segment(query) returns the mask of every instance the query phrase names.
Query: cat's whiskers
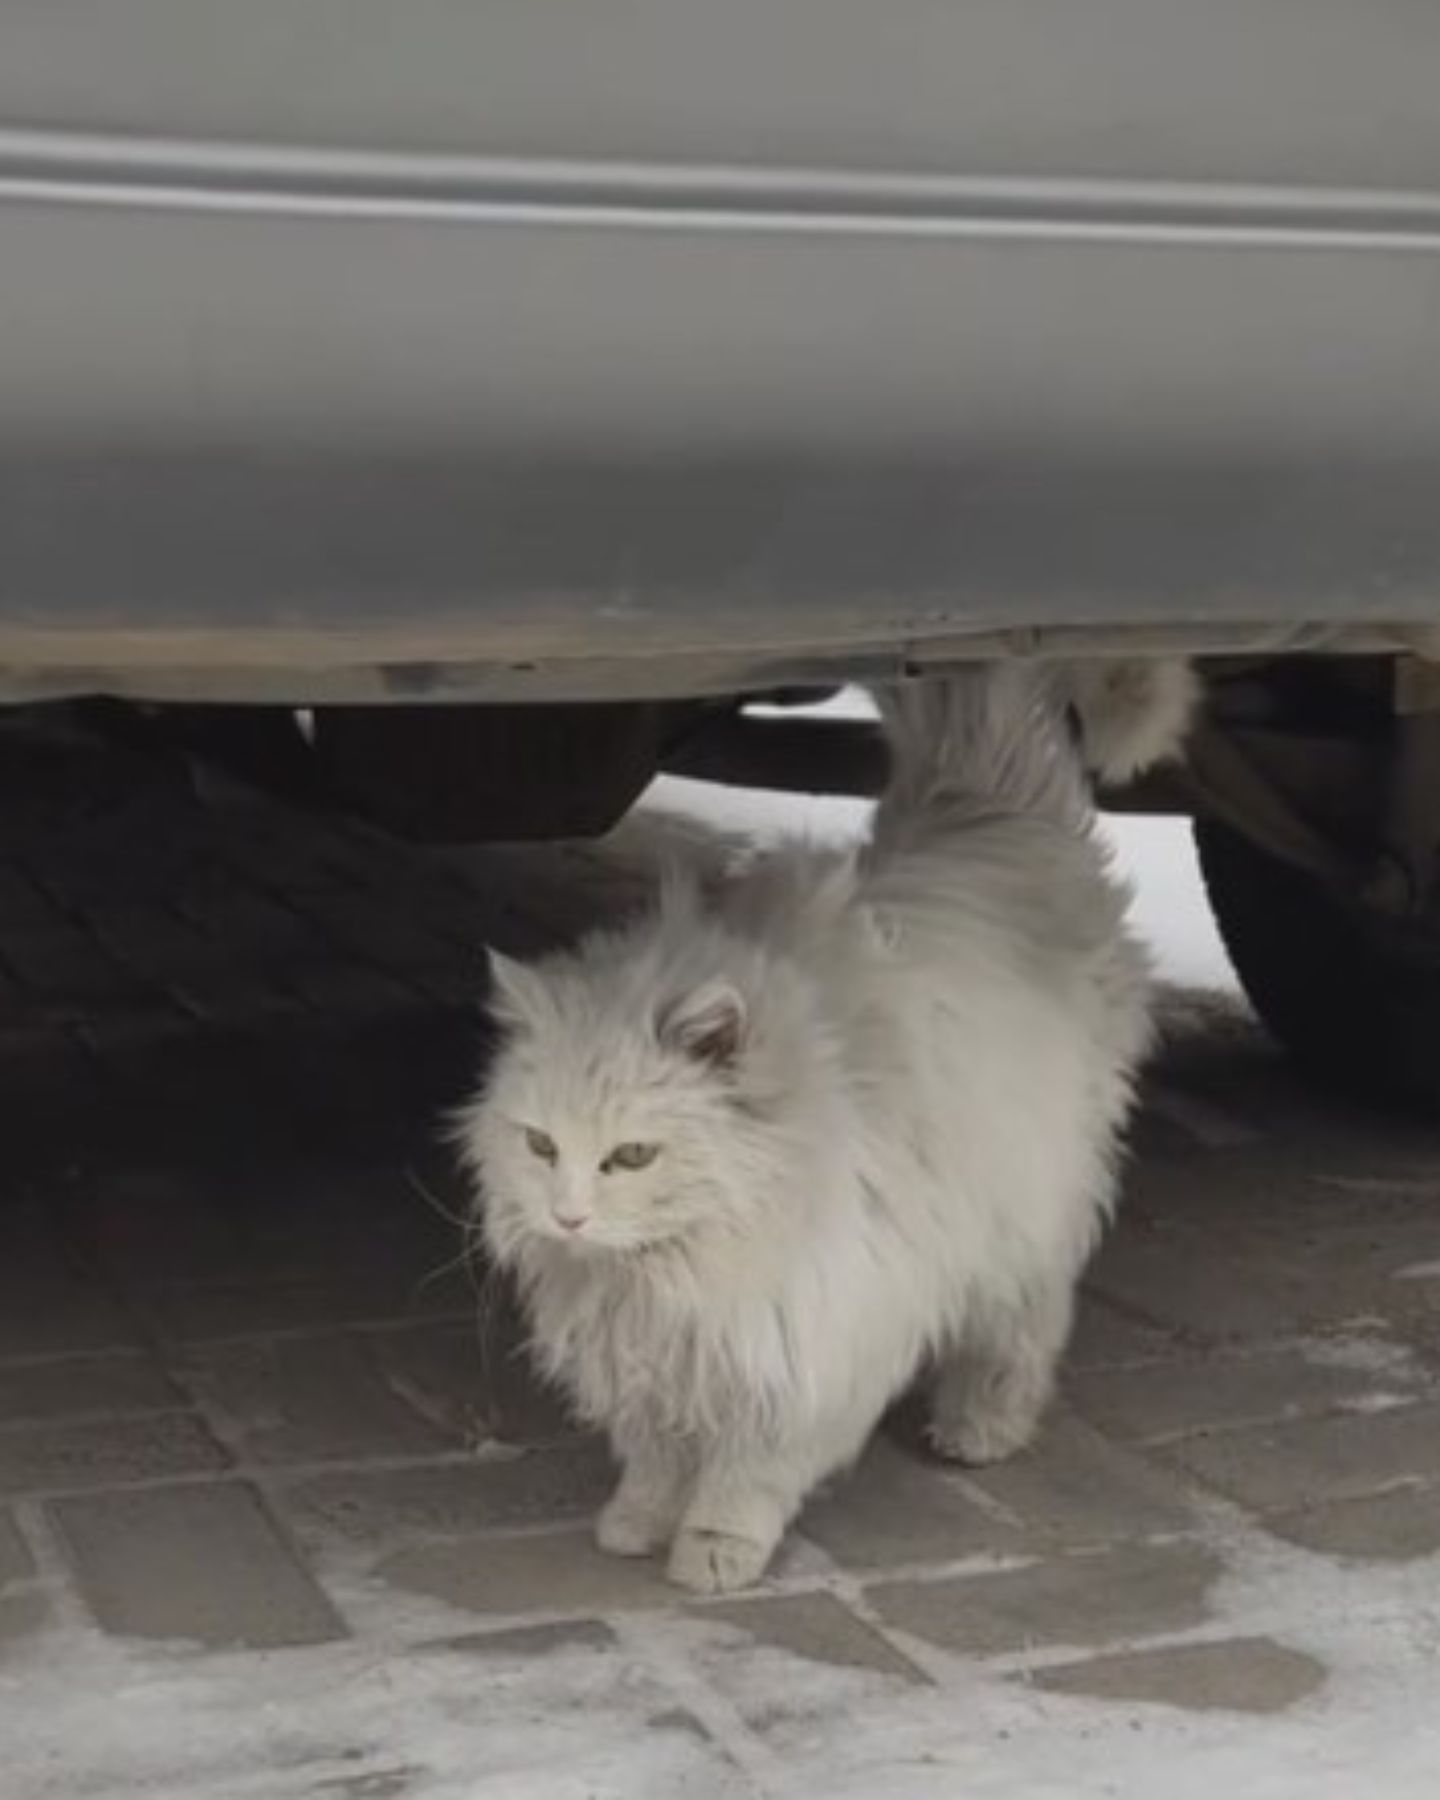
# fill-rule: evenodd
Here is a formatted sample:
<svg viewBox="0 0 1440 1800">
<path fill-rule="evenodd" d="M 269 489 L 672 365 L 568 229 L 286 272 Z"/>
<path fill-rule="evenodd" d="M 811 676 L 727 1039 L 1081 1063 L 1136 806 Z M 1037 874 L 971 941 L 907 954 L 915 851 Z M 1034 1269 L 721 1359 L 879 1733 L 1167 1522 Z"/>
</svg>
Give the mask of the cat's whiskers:
<svg viewBox="0 0 1440 1800">
<path fill-rule="evenodd" d="M 406 1183 L 425 1204 L 432 1211 L 448 1224 L 464 1231 L 479 1231 L 475 1208 L 462 1213 L 454 1211 L 430 1190 L 413 1169 L 405 1169 L 404 1174 Z"/>
</svg>

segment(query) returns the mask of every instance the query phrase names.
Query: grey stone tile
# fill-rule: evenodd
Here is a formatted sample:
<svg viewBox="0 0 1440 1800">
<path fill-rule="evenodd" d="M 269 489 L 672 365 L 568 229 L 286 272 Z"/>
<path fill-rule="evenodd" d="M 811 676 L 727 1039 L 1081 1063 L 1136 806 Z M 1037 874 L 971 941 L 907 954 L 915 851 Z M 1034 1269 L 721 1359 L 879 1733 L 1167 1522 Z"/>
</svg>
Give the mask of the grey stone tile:
<svg viewBox="0 0 1440 1800">
<path fill-rule="evenodd" d="M 420 1545 L 385 1558 L 377 1567 L 377 1576 L 399 1587 L 475 1613 L 506 1616 L 534 1613 L 578 1614 L 673 1607 L 680 1595 L 664 1578 L 659 1563 L 610 1557 L 595 1549 L 588 1532 L 557 1532 L 508 1537 L 490 1537 Z"/>
<path fill-rule="evenodd" d="M 575 1437 L 581 1431 L 558 1395 L 541 1382 L 524 1354 L 522 1326 L 510 1308 L 490 1307 L 485 1320 L 428 1323 L 399 1330 L 380 1330 L 370 1336 L 374 1354 L 397 1391 L 406 1394 L 417 1409 L 452 1426 L 460 1435 L 475 1443 L 491 1439 L 504 1443 L 547 1444 Z"/>
<path fill-rule="evenodd" d="M 694 1608 L 686 1622 L 706 1627 L 702 1637 L 686 1642 L 687 1655 L 706 1681 L 780 1758 L 801 1767 L 832 1743 L 837 1723 L 852 1705 L 873 1710 L 905 1692 L 928 1685 L 928 1677 L 880 1633 L 831 1593 L 818 1592 L 746 1597 Z M 729 1628 L 722 1634 L 708 1629 L 719 1623 Z"/>
<path fill-rule="evenodd" d="M 1086 1278 L 1095 1293 L 1137 1316 L 1153 1319 L 1201 1346 L 1289 1340 L 1360 1317 L 1422 1322 L 1435 1311 L 1423 1280 L 1404 1279 L 1402 1270 L 1427 1267 L 1440 1257 L 1440 1224 L 1416 1196 L 1370 1195 L 1361 1204 L 1304 1167 L 1303 1152 L 1287 1148 L 1283 1156 L 1227 1162 L 1226 1182 L 1182 1180 L 1174 1170 L 1142 1170 L 1146 1201 L 1104 1247 Z"/>
<path fill-rule="evenodd" d="M 385 1160 L 361 1160 L 322 1140 L 315 1152 L 300 1154 L 281 1140 L 225 1182 L 215 1197 L 215 1209 L 245 1222 L 238 1272 L 248 1279 L 316 1279 L 345 1285 L 380 1286 L 399 1294 L 420 1286 L 456 1256 L 462 1246 L 459 1228 L 440 1218 L 411 1171 Z"/>
<path fill-rule="evenodd" d="M 263 1340 L 193 1347 L 182 1364 L 186 1380 L 214 1419 L 224 1419 L 226 1435 L 248 1461 L 271 1464 L 302 1463 L 376 1455 L 405 1456 L 457 1448 L 461 1440 L 421 1415 L 383 1379 L 364 1342 L 349 1334 Z"/>
<path fill-rule="evenodd" d="M 1266 1528 L 1274 1534 L 1305 1549 L 1346 1559 L 1376 1561 L 1401 1561 L 1425 1559 L 1440 1551 L 1440 1489 L 1429 1485 L 1407 1485 L 1362 1498 L 1333 1501 L 1267 1516 Z"/>
<path fill-rule="evenodd" d="M 0 1588 L 31 1577 L 35 1572 L 33 1561 L 14 1521 L 8 1512 L 0 1512 Z"/>
<path fill-rule="evenodd" d="M 804 1660 L 837 1668 L 870 1671 L 913 1684 L 925 1683 L 926 1676 L 871 1626 L 830 1593 L 818 1592 L 784 1595 L 771 1595 L 706 1604 L 703 1620 L 733 1626 L 749 1640 L 733 1653 L 735 1660 L 748 1661 L 751 1648 L 775 1649 Z"/>
<path fill-rule="evenodd" d="M 148 1321 L 159 1336 L 180 1344 L 293 1332 L 319 1331 L 378 1320 L 420 1319 L 457 1314 L 470 1303 L 463 1287 L 420 1284 L 403 1274 L 358 1276 L 339 1273 L 329 1279 L 302 1276 L 264 1282 L 250 1278 L 221 1283 L 187 1284 L 159 1288 L 140 1296 Z"/>
<path fill-rule="evenodd" d="M 278 1531 L 252 1488 L 240 1483 L 195 1484 L 80 1496 L 49 1502 L 49 1512 L 74 1567 L 80 1591 L 97 1620 L 111 1635 L 194 1641 L 212 1648 L 239 1646 L 265 1648 L 321 1642 L 346 1635 L 342 1620 Z"/>
<path fill-rule="evenodd" d="M 52 1492 L 153 1480 L 220 1469 L 227 1457 L 195 1416 L 183 1413 L 158 1413 L 136 1417 L 47 1423 L 0 1430 L 0 1493 Z"/>
<path fill-rule="evenodd" d="M 1157 1454 L 1231 1498 L 1256 1511 L 1285 1510 L 1376 1493 L 1409 1477 L 1440 1477 L 1440 1405 L 1428 1403 L 1245 1428 L 1170 1444 Z"/>
<path fill-rule="evenodd" d="M 1064 1366 L 1067 1371 L 1116 1368 L 1149 1363 L 1179 1354 L 1182 1348 L 1172 1336 L 1154 1326 L 1139 1321 L 1118 1311 L 1098 1297 L 1082 1297 L 1070 1343 L 1067 1347 Z"/>
<path fill-rule="evenodd" d="M 1071 1403 L 1095 1425 L 1116 1437 L 1143 1442 L 1189 1435 L 1210 1429 L 1324 1413 L 1377 1392 L 1403 1392 L 1407 1384 L 1398 1377 L 1311 1360 L 1296 1350 L 1235 1357 L 1193 1357 L 1140 1367 L 1093 1371 L 1072 1377 L 1066 1386 Z"/>
<path fill-rule="evenodd" d="M 1193 1543 L 1121 1549 L 1097 1554 L 1064 1556 L 1013 1570 L 927 1582 L 911 1581 L 877 1585 L 866 1590 L 870 1602 L 887 1625 L 944 1649 L 970 1654 L 994 1654 L 1021 1651 L 1035 1645 L 1112 1644 L 1200 1624 L 1208 1615 L 1207 1594 L 1223 1570 L 1217 1556 Z"/>
<path fill-rule="evenodd" d="M 0 1428 L 19 1422 L 57 1419 L 80 1414 L 173 1410 L 185 1404 L 174 1383 L 155 1361 L 142 1353 L 119 1351 L 100 1356 L 65 1357 L 0 1365 Z"/>
<path fill-rule="evenodd" d="M 140 1299 L 148 1321 L 158 1336 L 180 1345 L 241 1337 L 259 1337 L 274 1333 L 319 1331 L 371 1316 L 352 1294 L 348 1299 L 320 1280 L 301 1279 L 259 1283 L 249 1280 L 164 1285 L 145 1292 Z"/>
<path fill-rule="evenodd" d="M 1036 1671 L 1026 1677 L 1032 1684 L 1054 1692 L 1109 1700 L 1161 1705 L 1192 1711 L 1226 1710 L 1254 1714 L 1279 1713 L 1311 1696 L 1324 1684 L 1328 1671 L 1311 1656 L 1262 1637 L 1127 1652 Z"/>
<path fill-rule="evenodd" d="M 835 1479 L 826 1495 L 809 1504 L 798 1523 L 801 1535 L 815 1543 L 848 1568 L 863 1569 L 891 1567 L 914 1563 L 955 1561 L 972 1556 L 1016 1551 L 1026 1543 L 1021 1531 L 985 1510 L 968 1497 L 954 1475 L 940 1463 L 924 1462 L 879 1435 L 854 1470 Z"/>
<path fill-rule="evenodd" d="M 1177 1231 L 1158 1240 L 1121 1231 L 1107 1245 L 1086 1279 L 1102 1298 L 1113 1298 L 1122 1308 L 1146 1315 L 1200 1346 L 1238 1341 L 1261 1341 L 1294 1336 L 1316 1324 L 1304 1289 L 1274 1270 L 1195 1233 Z"/>
<path fill-rule="evenodd" d="M 49 1288 L 28 1288 L 15 1279 L 7 1282 L 5 1307 L 0 1308 L 0 1359 L 136 1348 L 140 1335 L 134 1323 L 106 1292 L 77 1283 Z"/>
<path fill-rule="evenodd" d="M 245 1213 L 238 1205 L 229 1205 L 228 1172 L 215 1167 L 214 1159 L 198 1152 L 185 1160 L 142 1155 L 132 1159 L 111 1156 L 72 1193 L 71 1205 L 100 1254 L 108 1271 L 127 1289 L 149 1290 L 175 1283 L 232 1280 L 241 1264 L 245 1246 Z"/>
<path fill-rule="evenodd" d="M 501 1528 L 589 1517 L 603 1502 L 615 1481 L 605 1447 L 588 1439 L 575 1445 L 403 1469 L 337 1472 L 295 1482 L 279 1489 L 285 1512 L 306 1537 L 337 1538 L 376 1551 L 419 1538 L 468 1536 Z"/>
<path fill-rule="evenodd" d="M 1187 1530 L 1194 1525 L 1193 1512 L 1178 1485 L 1167 1474 L 1136 1454 L 1117 1448 L 1071 1414 L 1059 1410 L 1048 1419 L 1033 1446 L 1006 1462 L 968 1473 L 968 1478 L 991 1498 L 1017 1514 L 1029 1528 L 1055 1543 L 1081 1545 L 1133 1540 L 1140 1537 Z"/>
<path fill-rule="evenodd" d="M 600 1621 L 582 1619 L 467 1633 L 452 1637 L 434 1640 L 422 1646 L 425 1651 L 471 1655 L 488 1658 L 544 1659 L 558 1652 L 609 1652 L 618 1648 L 618 1641 L 611 1627 Z"/>
<path fill-rule="evenodd" d="M 85 1273 L 62 1242 L 58 1225 L 59 1207 L 55 1196 L 47 1193 L 31 1205 L 19 1204 L 0 1212 L 0 1266 L 4 1282 L 4 1304 L 0 1306 L 0 1360 L 61 1355 L 116 1348 L 135 1348 L 137 1341 L 136 1327 L 106 1288 Z"/>
</svg>

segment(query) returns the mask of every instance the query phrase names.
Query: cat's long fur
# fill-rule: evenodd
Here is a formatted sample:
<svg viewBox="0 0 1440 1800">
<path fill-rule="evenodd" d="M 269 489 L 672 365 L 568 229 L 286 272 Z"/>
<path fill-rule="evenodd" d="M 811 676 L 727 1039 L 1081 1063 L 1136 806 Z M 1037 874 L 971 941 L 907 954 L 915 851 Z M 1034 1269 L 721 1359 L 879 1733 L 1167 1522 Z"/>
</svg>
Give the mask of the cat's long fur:
<svg viewBox="0 0 1440 1800">
<path fill-rule="evenodd" d="M 985 666 L 882 698 L 895 769 L 868 847 L 852 858 L 792 846 L 760 861 L 715 898 L 676 876 L 646 916 L 528 968 L 496 960 L 496 1010 L 506 1029 L 488 1081 L 463 1127 L 491 1252 L 518 1275 L 540 1364 L 611 1438 L 624 1474 L 597 1527 L 602 1547 L 630 1555 L 669 1545 L 671 1577 L 694 1588 L 723 1589 L 757 1579 L 810 1489 L 857 1456 L 885 1407 L 929 1364 L 937 1369 L 932 1435 L 940 1451 L 981 1463 L 1016 1450 L 1035 1429 L 1069 1328 L 1075 1281 L 1113 1204 L 1117 1140 L 1148 1034 L 1145 961 L 1122 925 L 1126 899 L 1090 829 L 1091 806 L 1063 713 L 1076 697 L 1059 676 L 1022 666 Z M 643 1170 L 606 1164 L 617 1145 L 659 1146 Z M 1152 751 L 1159 739 L 1143 706 L 1129 723 Z M 1124 762 L 1125 728 L 1106 752 Z"/>
</svg>

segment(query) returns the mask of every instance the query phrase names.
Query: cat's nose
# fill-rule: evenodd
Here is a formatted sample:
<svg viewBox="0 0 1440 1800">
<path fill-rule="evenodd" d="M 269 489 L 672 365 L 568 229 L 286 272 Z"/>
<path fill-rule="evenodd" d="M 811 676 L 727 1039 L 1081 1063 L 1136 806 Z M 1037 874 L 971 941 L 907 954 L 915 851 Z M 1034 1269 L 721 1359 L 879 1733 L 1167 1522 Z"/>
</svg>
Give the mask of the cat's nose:
<svg viewBox="0 0 1440 1800">
<path fill-rule="evenodd" d="M 555 1210 L 553 1214 L 556 1223 L 567 1233 L 577 1233 L 585 1227 L 589 1220 L 591 1214 L 582 1211 L 570 1212 Z"/>
</svg>

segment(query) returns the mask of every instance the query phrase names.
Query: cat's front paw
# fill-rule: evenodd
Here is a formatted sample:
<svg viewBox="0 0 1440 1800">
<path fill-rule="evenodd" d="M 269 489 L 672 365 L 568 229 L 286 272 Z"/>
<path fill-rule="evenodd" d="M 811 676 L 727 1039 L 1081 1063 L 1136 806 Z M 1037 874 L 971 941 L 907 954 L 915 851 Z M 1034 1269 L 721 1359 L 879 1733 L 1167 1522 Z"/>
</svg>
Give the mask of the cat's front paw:
<svg viewBox="0 0 1440 1800">
<path fill-rule="evenodd" d="M 648 1556 L 662 1546 L 669 1534 L 672 1522 L 655 1511 L 628 1504 L 617 1497 L 602 1508 L 595 1521 L 594 1536 L 597 1548 L 610 1555 L 635 1558 Z"/>
<path fill-rule="evenodd" d="M 711 1530 L 686 1528 L 677 1533 L 666 1572 L 673 1583 L 699 1593 L 723 1593 L 750 1586 L 764 1575 L 775 1546 L 749 1538 Z"/>
</svg>

